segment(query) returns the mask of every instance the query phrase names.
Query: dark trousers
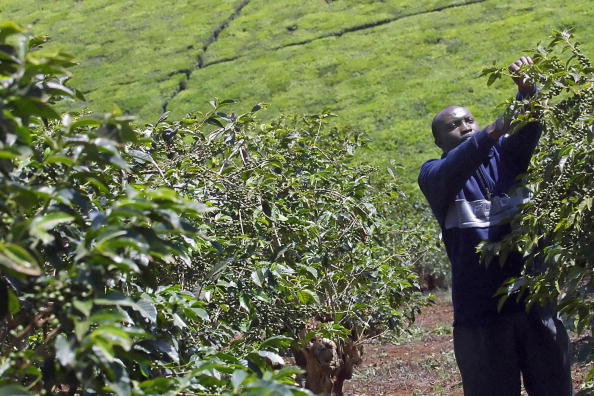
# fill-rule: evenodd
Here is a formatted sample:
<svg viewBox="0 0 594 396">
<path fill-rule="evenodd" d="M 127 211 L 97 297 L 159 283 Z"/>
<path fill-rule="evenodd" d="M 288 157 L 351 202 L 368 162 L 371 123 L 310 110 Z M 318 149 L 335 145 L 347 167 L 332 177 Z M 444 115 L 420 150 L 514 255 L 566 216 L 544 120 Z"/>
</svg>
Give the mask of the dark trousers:
<svg viewBox="0 0 594 396">
<path fill-rule="evenodd" d="M 572 394 L 568 336 L 564 326 L 555 314 L 534 307 L 529 313 L 522 312 L 501 316 L 494 324 L 472 327 L 454 326 L 454 347 L 456 359 L 461 372 L 465 396 L 520 396 L 521 388 L 520 374 L 527 392 L 531 396 L 563 396 Z"/>
</svg>

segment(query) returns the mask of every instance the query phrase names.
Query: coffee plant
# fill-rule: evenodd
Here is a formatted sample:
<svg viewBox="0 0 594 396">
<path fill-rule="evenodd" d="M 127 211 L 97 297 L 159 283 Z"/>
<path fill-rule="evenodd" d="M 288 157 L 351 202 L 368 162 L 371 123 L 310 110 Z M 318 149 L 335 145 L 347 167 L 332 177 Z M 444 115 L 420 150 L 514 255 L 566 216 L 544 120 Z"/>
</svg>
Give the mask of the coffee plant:
<svg viewBox="0 0 594 396">
<path fill-rule="evenodd" d="M 521 71 L 539 87 L 539 91 L 528 101 L 509 103 L 512 112 L 518 112 L 517 124 L 538 121 L 545 127 L 543 134 L 526 176 L 526 184 L 532 195 L 531 201 L 524 205 L 519 216 L 514 220 L 512 233 L 503 243 L 486 247 L 487 254 L 498 253 L 505 254 L 509 249 L 518 248 L 524 253 L 529 263 L 521 277 L 509 281 L 505 294 L 525 295 L 529 304 L 553 303 L 579 333 L 586 331 L 588 335 L 582 340 L 585 345 L 581 357 L 591 365 L 593 359 L 594 303 L 594 273 L 593 269 L 594 251 L 592 247 L 594 190 L 594 67 L 568 31 L 556 32 L 548 45 L 538 45 L 532 57 L 535 64 Z M 505 73 L 504 69 L 487 69 L 484 74 L 490 74 L 489 83 Z M 594 390 L 594 368 L 586 379 L 585 389 Z"/>
<path fill-rule="evenodd" d="M 292 351 L 301 367 L 312 369 L 301 360 L 316 345 L 334 345 L 332 367 L 350 369 L 360 358 L 360 342 L 390 328 L 399 329 L 412 320 L 422 302 L 413 268 L 418 237 L 404 229 L 407 204 L 396 186 L 373 187 L 368 181 L 373 168 L 350 164 L 354 151 L 366 141 L 358 132 L 333 126 L 330 114 L 282 117 L 266 124 L 255 118 L 263 103 L 241 115 L 223 113 L 232 101 L 212 101 L 212 110 L 170 122 L 164 113 L 156 123 L 137 129 L 119 109 L 98 117 L 64 114 L 54 109 L 56 100 L 83 96 L 67 85 L 67 68 L 75 63 L 69 54 L 43 49 L 44 37 L 34 37 L 14 23 L 0 23 L 0 321 L 0 394 L 66 393 L 136 395 L 191 394 L 306 395 L 310 392 L 297 386 L 302 370 L 286 363 Z M 307 386 L 315 387 L 307 372 Z"/>
</svg>

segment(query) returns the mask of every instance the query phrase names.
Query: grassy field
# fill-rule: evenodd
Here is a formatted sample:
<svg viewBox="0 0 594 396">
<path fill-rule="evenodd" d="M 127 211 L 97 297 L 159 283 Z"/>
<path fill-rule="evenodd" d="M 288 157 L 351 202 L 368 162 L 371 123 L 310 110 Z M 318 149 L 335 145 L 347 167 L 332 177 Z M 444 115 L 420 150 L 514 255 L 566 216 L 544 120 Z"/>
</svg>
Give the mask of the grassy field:
<svg viewBox="0 0 594 396">
<path fill-rule="evenodd" d="M 439 154 L 431 139 L 428 127 L 433 114 L 449 103 L 467 105 L 483 125 L 489 123 L 499 111 L 495 105 L 514 93 L 512 81 L 503 81 L 490 88 L 479 75 L 481 70 L 493 63 L 506 64 L 547 38 L 553 29 L 572 27 L 589 55 L 593 55 L 594 43 L 590 27 L 594 12 L 589 1 L 517 1 L 477 0 L 473 1 L 425 0 L 414 2 L 399 0 L 273 1 L 257 0 L 189 0 L 166 4 L 157 1 L 57 0 L 47 3 L 31 0 L 3 0 L 0 10 L 2 18 L 33 25 L 32 31 L 48 33 L 53 38 L 51 46 L 68 50 L 81 60 L 72 83 L 86 92 L 89 102 L 84 104 L 94 111 L 108 111 L 114 103 L 139 117 L 139 122 L 153 122 L 164 108 L 171 111 L 171 118 L 178 118 L 191 111 L 204 110 L 213 97 L 238 99 L 237 112 L 248 110 L 254 103 L 265 102 L 272 104 L 263 116 L 272 117 L 282 112 L 317 112 L 327 109 L 339 115 L 339 122 L 368 131 L 373 144 L 360 156 L 384 168 L 389 160 L 402 167 L 400 177 L 413 188 L 416 172 L 423 161 Z"/>
<path fill-rule="evenodd" d="M 203 46 L 215 28 L 228 18 L 236 5 L 235 0 L 163 2 L 155 0 L 131 1 L 89 0 L 54 0 L 47 2 L 36 0 L 3 0 L 0 4 L 0 15 L 2 19 L 10 19 L 24 25 L 32 25 L 32 32 L 49 34 L 52 39 L 48 47 L 62 49 L 76 56 L 81 65 L 73 69 L 74 78 L 71 83 L 86 94 L 89 103 L 81 104 L 93 111 L 110 111 L 115 104 L 128 112 L 138 115 L 142 122 L 154 121 L 160 115 L 164 101 L 174 94 L 180 81 L 185 79 L 185 74 L 180 71 L 194 68 Z"/>
</svg>

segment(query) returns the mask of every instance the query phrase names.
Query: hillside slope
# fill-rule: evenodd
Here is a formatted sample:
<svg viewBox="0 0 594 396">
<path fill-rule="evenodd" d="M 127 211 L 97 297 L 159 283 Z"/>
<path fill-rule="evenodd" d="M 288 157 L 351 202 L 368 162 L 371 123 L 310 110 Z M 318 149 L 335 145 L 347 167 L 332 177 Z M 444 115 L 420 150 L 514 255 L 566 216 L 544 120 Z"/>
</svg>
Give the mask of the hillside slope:
<svg viewBox="0 0 594 396">
<path fill-rule="evenodd" d="M 204 109 L 213 97 L 238 99 L 237 112 L 244 111 L 260 101 L 272 104 L 265 116 L 271 117 L 281 112 L 317 112 L 328 109 L 338 114 L 343 122 L 368 131 L 373 142 L 365 156 L 383 168 L 390 159 L 404 168 L 400 177 L 413 185 L 416 172 L 422 161 L 439 154 L 432 142 L 428 128 L 432 115 L 445 105 L 456 103 L 469 106 L 482 124 L 487 124 L 499 112 L 494 106 L 513 93 L 511 81 L 487 88 L 484 80 L 476 78 L 481 70 L 493 62 L 508 63 L 527 49 L 546 39 L 553 29 L 572 27 L 589 55 L 594 47 L 590 25 L 594 12 L 589 1 L 566 1 L 426 0 L 414 2 L 399 0 L 348 0 L 303 2 L 296 0 L 188 0 L 165 5 L 158 1 L 59 0 L 41 4 L 35 0 L 4 0 L 0 8 L 2 19 L 12 19 L 22 24 L 33 24 L 32 31 L 48 33 L 53 39 L 49 47 L 59 47 L 75 54 L 82 62 L 74 72 L 73 84 L 86 92 L 89 102 L 84 104 L 94 111 L 107 111 L 115 104 L 139 117 L 139 122 L 153 122 L 163 110 L 169 110 L 176 119 L 188 112 Z"/>
</svg>

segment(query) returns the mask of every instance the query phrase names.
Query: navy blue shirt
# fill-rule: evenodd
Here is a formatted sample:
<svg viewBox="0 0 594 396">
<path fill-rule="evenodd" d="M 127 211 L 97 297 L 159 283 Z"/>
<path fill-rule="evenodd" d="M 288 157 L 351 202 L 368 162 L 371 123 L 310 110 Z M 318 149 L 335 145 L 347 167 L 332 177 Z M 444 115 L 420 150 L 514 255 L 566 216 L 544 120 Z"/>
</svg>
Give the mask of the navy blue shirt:
<svg viewBox="0 0 594 396">
<path fill-rule="evenodd" d="M 482 241 L 497 242 L 510 231 L 509 219 L 518 209 L 518 205 L 528 199 L 526 190 L 522 188 L 519 178 L 526 170 L 541 133 L 540 124 L 530 123 L 510 137 L 504 136 L 496 140 L 489 137 L 485 130 L 476 132 L 468 139 L 438 159 L 429 160 L 422 165 L 418 180 L 420 188 L 426 197 L 441 228 L 452 271 L 452 297 L 454 309 L 454 325 L 470 326 L 488 324 L 500 315 L 524 309 L 523 305 L 510 298 L 498 313 L 498 298 L 494 294 L 506 279 L 520 274 L 523 264 L 522 254 L 516 252 L 509 254 L 503 266 L 496 257 L 489 263 L 481 262 L 476 246 Z"/>
</svg>

